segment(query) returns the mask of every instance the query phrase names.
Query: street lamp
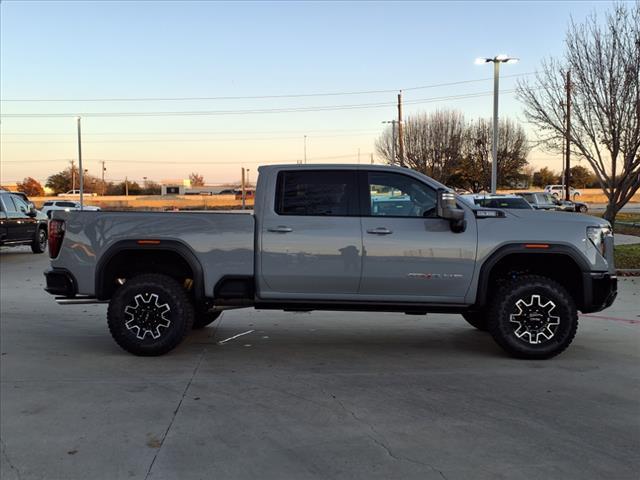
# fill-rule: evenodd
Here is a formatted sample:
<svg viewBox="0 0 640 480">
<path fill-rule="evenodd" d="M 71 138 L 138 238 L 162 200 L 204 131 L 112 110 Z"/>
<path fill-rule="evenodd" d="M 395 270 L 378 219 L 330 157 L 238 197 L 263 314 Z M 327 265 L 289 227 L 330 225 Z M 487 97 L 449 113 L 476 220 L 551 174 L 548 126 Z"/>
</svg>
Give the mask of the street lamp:
<svg viewBox="0 0 640 480">
<path fill-rule="evenodd" d="M 383 121 L 382 124 L 391 124 L 392 126 L 392 162 L 395 163 L 396 159 L 396 124 L 399 122 L 396 120 L 392 120 L 390 121 Z"/>
<path fill-rule="evenodd" d="M 477 58 L 475 61 L 476 64 L 481 65 L 487 63 L 494 63 L 494 91 L 493 126 L 492 162 L 491 193 L 496 193 L 497 187 L 497 169 L 498 123 L 498 101 L 500 63 L 516 63 L 520 60 L 514 57 L 510 57 L 504 53 L 491 58 Z"/>
</svg>

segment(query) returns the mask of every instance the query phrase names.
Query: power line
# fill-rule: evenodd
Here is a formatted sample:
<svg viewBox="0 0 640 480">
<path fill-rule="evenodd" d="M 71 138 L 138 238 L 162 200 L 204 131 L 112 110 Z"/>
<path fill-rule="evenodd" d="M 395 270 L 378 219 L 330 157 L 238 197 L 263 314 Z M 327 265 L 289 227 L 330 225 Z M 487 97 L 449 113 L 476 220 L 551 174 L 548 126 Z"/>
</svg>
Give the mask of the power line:
<svg viewBox="0 0 640 480">
<path fill-rule="evenodd" d="M 187 143 L 202 142 L 206 143 L 213 142 L 253 141 L 263 141 L 286 140 L 299 139 L 299 136 L 288 136 L 284 137 L 273 137 L 257 138 L 253 137 L 233 138 L 201 139 L 157 139 L 135 140 L 105 140 L 83 141 L 82 144 L 102 144 L 125 143 Z M 2 140 L 0 144 L 51 144 L 56 143 L 63 144 L 67 144 L 73 140 L 47 140 L 29 141 L 25 140 L 15 141 L 6 141 Z M 327 135 L 313 136 L 313 138 L 328 138 L 347 137 L 368 136 L 372 134 L 346 134 L 342 135 Z"/>
<path fill-rule="evenodd" d="M 295 159 L 257 160 L 228 161 L 202 160 L 191 161 L 182 159 L 174 161 L 150 160 L 126 159 L 84 159 L 85 162 L 100 162 L 138 164 L 156 164 L 179 165 L 208 165 L 212 166 L 219 165 L 265 164 L 283 163 L 284 164 L 294 163 L 303 159 L 297 158 Z M 357 159 L 357 153 L 318 157 L 310 157 L 307 161 L 326 160 L 333 160 L 349 158 Z M 26 163 L 61 162 L 68 162 L 70 159 L 46 159 L 44 160 L 15 160 L 3 161 L 2 164 L 11 163 L 18 163 L 22 164 Z M 370 155 L 372 152 L 362 152 L 361 155 Z"/>
<path fill-rule="evenodd" d="M 1 114 L 0 117 L 9 118 L 34 118 L 87 117 L 160 117 L 183 116 L 207 116 L 232 115 L 290 113 L 332 111 L 360 109 L 382 108 L 396 105 L 395 101 L 375 103 L 355 104 L 324 106 L 302 107 L 292 107 L 265 109 L 227 110 L 195 111 L 144 112 L 95 112 L 73 113 L 40 113 L 18 114 Z M 493 95 L 493 92 L 477 92 L 475 93 L 426 98 L 402 102 L 406 104 L 420 104 L 451 100 L 458 100 Z M 516 89 L 500 91 L 501 94 L 514 93 Z"/>
<path fill-rule="evenodd" d="M 336 129 L 314 130 L 304 129 L 306 130 L 254 131 L 230 131 L 176 132 L 110 132 L 88 133 L 83 133 L 83 136 L 121 136 L 140 135 L 144 136 L 157 135 L 165 136 L 172 135 L 247 135 L 252 134 L 259 135 L 282 134 L 302 134 L 306 133 L 313 134 L 317 133 L 340 132 L 358 132 L 363 133 L 378 132 L 378 129 Z M 0 132 L 0 135 L 15 136 L 27 136 L 31 135 L 38 136 L 73 136 L 75 139 L 75 133 L 62 132 L 46 133 L 24 132 Z"/>
<path fill-rule="evenodd" d="M 157 101 L 195 101 L 218 100 L 243 100 L 266 99 L 299 98 L 311 97 L 342 96 L 389 93 L 398 92 L 399 88 L 392 89 L 331 92 L 293 94 L 265 95 L 243 96 L 218 96 L 196 97 L 138 97 L 116 98 L 26 98 L 0 99 L 3 102 L 134 102 Z M 405 91 L 427 89 L 488 81 L 494 79 L 490 78 L 474 79 L 403 88 L 401 89 Z M 501 78 L 519 77 L 532 75 L 537 72 L 527 72 L 527 73 L 508 75 Z"/>
</svg>

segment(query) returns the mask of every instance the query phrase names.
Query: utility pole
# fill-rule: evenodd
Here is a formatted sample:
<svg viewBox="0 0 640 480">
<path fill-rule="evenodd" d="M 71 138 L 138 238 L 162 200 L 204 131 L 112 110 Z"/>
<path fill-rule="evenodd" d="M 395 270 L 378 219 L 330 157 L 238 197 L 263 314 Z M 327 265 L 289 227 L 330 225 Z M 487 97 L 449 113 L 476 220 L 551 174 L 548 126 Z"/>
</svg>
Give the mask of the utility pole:
<svg viewBox="0 0 640 480">
<path fill-rule="evenodd" d="M 128 196 L 129 192 L 128 194 L 128 177 L 125 177 L 125 196 Z"/>
<path fill-rule="evenodd" d="M 72 185 L 72 190 L 75 190 L 75 160 L 71 160 L 70 163 L 71 163 L 71 167 Z"/>
<path fill-rule="evenodd" d="M 81 140 L 81 118 L 79 115 L 77 118 L 77 132 L 78 148 L 79 168 L 79 172 L 80 178 L 79 182 L 80 194 L 80 210 L 83 211 L 83 204 L 84 182 L 84 173 L 82 161 Z"/>
<path fill-rule="evenodd" d="M 358 164 L 360 164 L 360 148 L 358 148 L 358 154 L 357 156 Z"/>
<path fill-rule="evenodd" d="M 372 154 L 371 152 L 370 156 L 370 160 L 372 165 L 374 164 L 373 152 Z"/>
<path fill-rule="evenodd" d="M 102 196 L 104 196 L 105 192 L 105 188 L 104 173 L 106 170 L 105 165 L 105 161 L 101 161 L 102 166 L 101 175 L 101 186 Z"/>
<path fill-rule="evenodd" d="M 404 145 L 403 132 L 402 109 L 402 92 L 401 89 L 398 95 L 398 132 L 399 154 L 399 158 L 400 166 L 403 167 L 404 165 Z"/>
<path fill-rule="evenodd" d="M 242 209 L 244 210 L 246 205 L 245 186 L 245 170 L 243 166 L 241 169 L 241 191 Z"/>
<path fill-rule="evenodd" d="M 565 141 L 566 152 L 565 153 L 564 179 L 565 187 L 565 200 L 570 200 L 570 155 L 571 133 L 570 134 L 571 126 L 571 119 L 570 115 L 571 109 L 571 84 L 570 69 L 566 76 L 566 118 Z"/>
</svg>

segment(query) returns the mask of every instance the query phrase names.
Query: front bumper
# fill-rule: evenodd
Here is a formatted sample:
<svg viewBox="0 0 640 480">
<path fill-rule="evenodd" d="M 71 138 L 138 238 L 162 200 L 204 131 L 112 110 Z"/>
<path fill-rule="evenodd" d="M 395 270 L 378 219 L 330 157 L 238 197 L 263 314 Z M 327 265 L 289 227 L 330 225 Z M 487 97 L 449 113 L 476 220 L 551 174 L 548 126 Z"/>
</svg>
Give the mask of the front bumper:
<svg viewBox="0 0 640 480">
<path fill-rule="evenodd" d="M 584 273 L 583 283 L 584 287 L 582 313 L 588 313 L 597 312 L 605 309 L 612 305 L 617 295 L 617 277 L 608 273 Z"/>
<path fill-rule="evenodd" d="M 68 297 L 74 297 L 77 293 L 77 283 L 73 275 L 65 269 L 55 268 L 45 270 L 44 274 L 46 279 L 46 284 L 45 291 L 53 295 Z"/>
</svg>

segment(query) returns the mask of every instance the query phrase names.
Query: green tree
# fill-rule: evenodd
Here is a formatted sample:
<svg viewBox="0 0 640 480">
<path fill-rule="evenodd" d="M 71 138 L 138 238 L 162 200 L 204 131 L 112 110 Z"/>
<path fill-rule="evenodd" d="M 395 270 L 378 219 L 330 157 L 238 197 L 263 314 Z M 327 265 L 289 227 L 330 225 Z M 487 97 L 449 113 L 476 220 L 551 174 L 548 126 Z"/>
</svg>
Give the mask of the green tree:
<svg viewBox="0 0 640 480">
<path fill-rule="evenodd" d="M 532 183 L 535 186 L 540 187 L 544 187 L 547 185 L 551 185 L 556 184 L 559 180 L 559 175 L 551 170 L 547 167 L 544 167 L 539 170 L 533 174 Z"/>
<path fill-rule="evenodd" d="M 570 185 L 577 188 L 585 188 L 589 185 L 591 185 L 597 181 L 596 176 L 590 171 L 586 168 L 580 165 L 577 165 L 570 168 Z"/>
</svg>

